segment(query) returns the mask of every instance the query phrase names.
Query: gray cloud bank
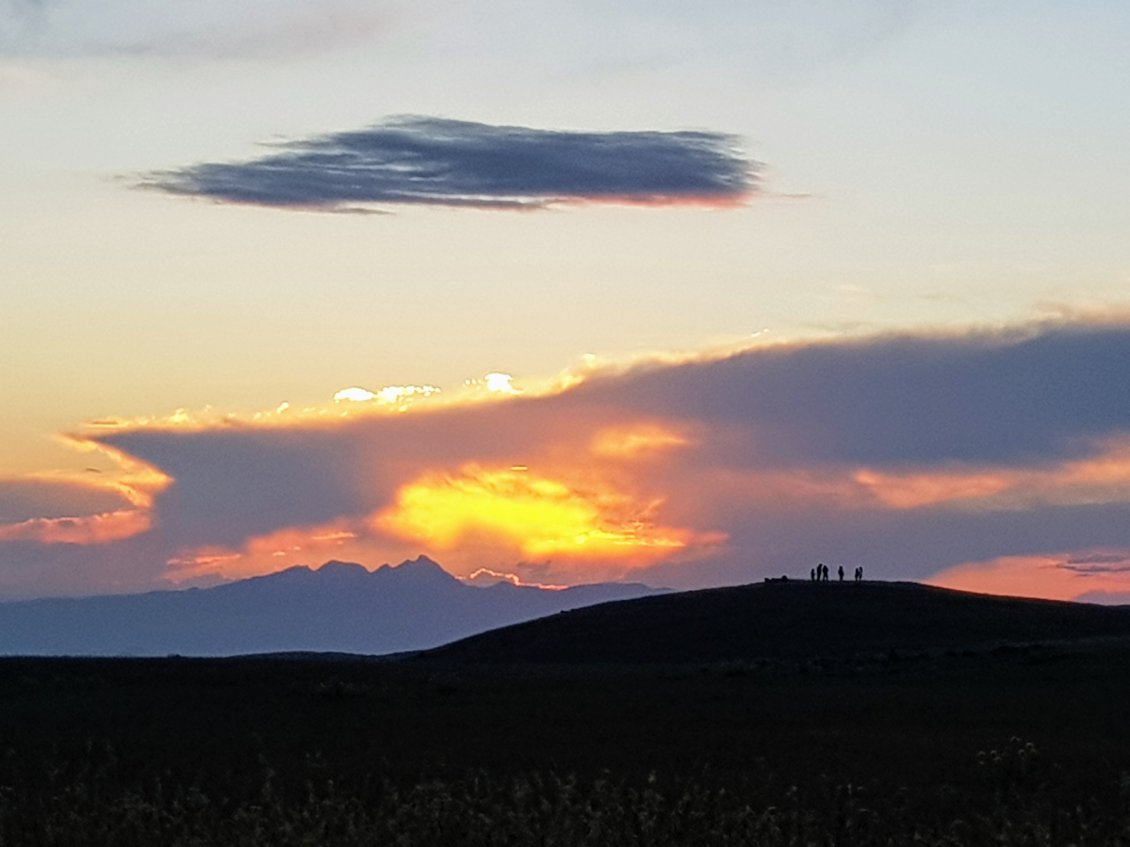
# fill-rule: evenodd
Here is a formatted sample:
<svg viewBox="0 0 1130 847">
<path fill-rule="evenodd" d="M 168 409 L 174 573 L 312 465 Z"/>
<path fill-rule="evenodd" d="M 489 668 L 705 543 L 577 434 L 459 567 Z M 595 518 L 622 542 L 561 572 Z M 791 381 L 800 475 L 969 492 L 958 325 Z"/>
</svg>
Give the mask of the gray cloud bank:
<svg viewBox="0 0 1130 847">
<path fill-rule="evenodd" d="M 746 581 L 768 574 L 804 572 L 817 560 L 866 564 L 869 577 L 919 579 L 960 563 L 1050 553 L 1094 578 L 1123 565 L 1130 538 L 1130 326 L 1069 324 L 947 336 L 907 335 L 762 348 L 720 358 L 643 365 L 594 375 L 558 394 L 278 427 L 230 425 L 208 429 L 140 429 L 106 433 L 97 440 L 160 468 L 176 481 L 156 495 L 150 531 L 93 549 L 74 545 L 0 544 L 0 593 L 60 592 L 59 585 L 159 585 L 170 556 L 205 548 L 238 549 L 247 539 L 343 519 L 355 528 L 393 503 L 402 486 L 433 470 L 457 479 L 468 464 L 488 469 L 528 464 L 531 473 L 604 472 L 640 501 L 662 500 L 655 519 L 667 525 L 725 534 L 723 547 L 686 551 L 632 576 L 654 584 L 684 587 Z M 608 429 L 656 424 L 687 436 L 686 443 L 642 461 L 594 454 L 591 445 Z M 1003 480 L 1007 496 L 994 501 L 991 493 L 931 495 L 931 485 L 954 474 Z M 891 495 L 923 478 L 927 497 L 907 503 L 884 499 L 860 473 L 893 476 Z M 1073 464 L 1096 459 L 1087 477 Z"/>
<path fill-rule="evenodd" d="M 157 499 L 160 531 L 177 544 L 227 544 L 283 527 L 366 513 L 390 502 L 404 467 L 458 467 L 469 460 L 495 467 L 524 462 L 553 445 L 580 445 L 604 427 L 651 419 L 702 435 L 697 444 L 649 470 L 644 484 L 671 495 L 667 506 L 758 548 L 795 554 L 847 545 L 871 560 L 900 558 L 915 576 L 973 557 L 1055 548 L 1057 534 L 1069 550 L 1094 543 L 1130 544 L 1127 503 L 1031 506 L 1030 510 L 968 513 L 944 507 L 894 511 L 862 499 L 846 513 L 841 502 L 785 493 L 762 499 L 759 484 L 729 490 L 716 485 L 719 475 L 838 475 L 860 466 L 883 472 L 1041 468 L 1098 454 L 1105 439 L 1130 434 L 1130 327 L 1061 326 L 1036 330 L 943 337 L 904 336 L 751 350 L 727 358 L 637 367 L 620 374 L 597 376 L 559 395 L 392 417 L 364 418 L 338 426 L 274 430 L 135 431 L 103 436 L 102 441 L 164 469 L 178 481 Z"/>
<path fill-rule="evenodd" d="M 844 342 L 808 344 L 752 351 L 726 359 L 639 370 L 614 380 L 589 382 L 577 390 L 578 399 L 615 390 L 620 403 L 637 410 L 743 427 L 751 435 L 724 458 L 729 464 L 790 467 L 864 463 L 884 467 L 1031 463 L 1038 464 L 1088 456 L 1102 436 L 1130 431 L 1130 328 L 1069 325 L 950 336 L 891 336 Z"/>
<path fill-rule="evenodd" d="M 274 145 L 270 154 L 246 162 L 204 163 L 144 176 L 142 187 L 229 203 L 335 211 L 360 211 L 371 205 L 430 205 L 495 209 L 535 209 L 563 203 L 610 202 L 665 205 L 736 203 L 756 190 L 758 165 L 740 154 L 735 137 L 721 133 L 697 131 L 571 132 L 412 116 L 389 119 L 361 130 L 338 132 Z"/>
</svg>

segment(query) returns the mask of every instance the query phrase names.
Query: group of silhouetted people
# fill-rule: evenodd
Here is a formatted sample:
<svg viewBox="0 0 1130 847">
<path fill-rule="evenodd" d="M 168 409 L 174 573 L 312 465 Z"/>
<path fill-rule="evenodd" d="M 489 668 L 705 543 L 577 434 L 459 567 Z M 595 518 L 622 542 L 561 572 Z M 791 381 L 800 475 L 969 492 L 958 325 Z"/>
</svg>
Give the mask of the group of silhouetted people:
<svg viewBox="0 0 1130 847">
<path fill-rule="evenodd" d="M 828 566 L 820 562 L 816 567 L 812 568 L 810 572 L 810 580 L 814 582 L 829 582 L 830 574 Z M 853 573 L 853 582 L 860 583 L 863 579 L 863 566 L 857 566 Z M 845 574 L 844 568 L 841 564 L 837 569 L 838 582 L 843 582 Z"/>
</svg>

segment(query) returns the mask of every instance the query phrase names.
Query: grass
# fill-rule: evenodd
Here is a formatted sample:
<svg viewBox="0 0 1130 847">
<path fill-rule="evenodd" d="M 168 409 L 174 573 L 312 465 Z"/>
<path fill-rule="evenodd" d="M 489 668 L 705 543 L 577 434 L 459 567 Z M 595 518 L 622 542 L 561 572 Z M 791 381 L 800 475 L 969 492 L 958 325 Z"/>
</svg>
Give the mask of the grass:
<svg viewBox="0 0 1130 847">
<path fill-rule="evenodd" d="M 393 664 L 351 659 L 130 660 L 0 659 L 0 845 L 569 845 L 1130 844 L 1130 646 L 1117 640 L 1087 643 L 830 658 L 717 662 L 666 667 L 486 666 L 418 660 Z"/>
</svg>

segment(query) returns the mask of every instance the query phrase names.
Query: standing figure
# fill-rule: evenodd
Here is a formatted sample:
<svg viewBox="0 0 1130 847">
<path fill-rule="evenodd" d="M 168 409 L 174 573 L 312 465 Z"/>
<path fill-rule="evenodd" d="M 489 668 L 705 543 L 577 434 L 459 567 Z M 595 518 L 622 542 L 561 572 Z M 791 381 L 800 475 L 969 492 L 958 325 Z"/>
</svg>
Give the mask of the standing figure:
<svg viewBox="0 0 1130 847">
<path fill-rule="evenodd" d="M 838 568 L 838 581 L 843 583 L 844 577 L 844 569 L 841 564 Z"/>
</svg>

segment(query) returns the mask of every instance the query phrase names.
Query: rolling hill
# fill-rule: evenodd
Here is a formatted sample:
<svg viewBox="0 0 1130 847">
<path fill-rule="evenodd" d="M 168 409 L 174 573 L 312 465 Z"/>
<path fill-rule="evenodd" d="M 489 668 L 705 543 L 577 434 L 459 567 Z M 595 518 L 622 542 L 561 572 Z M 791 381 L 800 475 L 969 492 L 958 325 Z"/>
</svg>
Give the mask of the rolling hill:
<svg viewBox="0 0 1130 847">
<path fill-rule="evenodd" d="M 634 664 L 713 662 L 888 653 L 892 651 L 935 651 L 1130 635 L 1130 608 L 980 595 L 908 583 L 815 584 L 793 581 L 693 591 L 602 604 L 485 633 L 430 651 L 428 658 L 464 662 L 595 664 L 609 663 Z"/>
</svg>

